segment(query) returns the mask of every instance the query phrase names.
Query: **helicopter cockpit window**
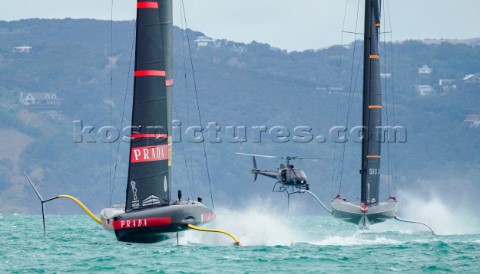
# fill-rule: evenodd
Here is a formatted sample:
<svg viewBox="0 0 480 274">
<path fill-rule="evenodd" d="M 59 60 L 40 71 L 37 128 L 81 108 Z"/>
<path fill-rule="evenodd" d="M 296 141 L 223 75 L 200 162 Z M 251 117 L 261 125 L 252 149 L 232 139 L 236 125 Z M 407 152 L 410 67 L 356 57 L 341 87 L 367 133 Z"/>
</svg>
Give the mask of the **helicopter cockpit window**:
<svg viewBox="0 0 480 274">
<path fill-rule="evenodd" d="M 306 174 L 305 173 L 302 169 L 294 169 L 295 175 L 298 178 L 302 178 L 306 180 L 307 178 Z"/>
<path fill-rule="evenodd" d="M 307 179 L 307 177 L 304 171 L 302 169 L 301 171 L 302 177 L 306 179 Z"/>
</svg>

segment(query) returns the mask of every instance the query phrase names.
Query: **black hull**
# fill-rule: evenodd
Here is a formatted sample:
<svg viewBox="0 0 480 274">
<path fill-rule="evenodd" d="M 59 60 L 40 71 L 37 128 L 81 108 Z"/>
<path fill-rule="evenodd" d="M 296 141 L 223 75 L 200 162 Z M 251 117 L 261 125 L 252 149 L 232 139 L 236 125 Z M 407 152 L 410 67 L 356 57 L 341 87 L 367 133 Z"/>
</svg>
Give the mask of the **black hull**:
<svg viewBox="0 0 480 274">
<path fill-rule="evenodd" d="M 364 211 L 360 205 L 359 205 L 344 201 L 340 199 L 335 199 L 332 203 L 332 215 L 337 218 L 341 219 L 344 221 L 359 225 L 363 227 L 373 224 L 380 223 L 385 221 L 389 219 L 395 218 L 395 216 L 397 205 L 396 201 L 390 200 L 373 205 L 370 206 Z"/>
<path fill-rule="evenodd" d="M 138 211 L 133 211 L 125 213 L 120 208 L 108 208 L 103 210 L 101 215 L 104 228 L 114 231 L 116 236 L 119 241 L 141 243 L 152 243 L 159 242 L 174 237 L 176 233 L 188 229 L 188 224 L 199 225 L 209 222 L 215 218 L 213 211 L 209 208 L 200 203 L 188 202 L 182 202 L 160 207 L 154 207 Z"/>
</svg>

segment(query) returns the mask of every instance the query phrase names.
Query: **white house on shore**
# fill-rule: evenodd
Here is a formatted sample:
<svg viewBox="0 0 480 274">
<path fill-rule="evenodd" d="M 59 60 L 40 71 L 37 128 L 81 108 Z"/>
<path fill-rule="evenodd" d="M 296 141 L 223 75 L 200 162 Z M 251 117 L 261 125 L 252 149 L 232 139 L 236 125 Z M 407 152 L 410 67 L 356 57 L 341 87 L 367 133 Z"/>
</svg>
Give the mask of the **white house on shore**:
<svg viewBox="0 0 480 274">
<path fill-rule="evenodd" d="M 30 52 L 32 48 L 31 46 L 16 46 L 18 47 L 14 47 L 13 50 L 14 53 L 30 53 Z"/>
<path fill-rule="evenodd" d="M 423 65 L 422 67 L 418 69 L 418 74 L 432 74 L 430 73 L 434 70 L 426 65 Z"/>
<path fill-rule="evenodd" d="M 435 94 L 436 92 L 432 86 L 428 85 L 415 85 L 415 88 L 418 94 L 418 95 L 423 96 L 427 96 Z"/>
<path fill-rule="evenodd" d="M 464 84 L 480 84 L 480 76 L 476 74 L 467 74 L 469 75 L 465 75 L 462 80 Z"/>
<path fill-rule="evenodd" d="M 447 92 L 452 91 L 457 89 L 456 80 L 454 79 L 440 79 L 438 80 L 439 86 L 444 90 L 442 91 Z"/>
<path fill-rule="evenodd" d="M 200 47 L 215 46 L 217 41 L 211 38 L 206 36 L 198 36 L 194 41 L 194 43 L 198 46 L 196 47 Z"/>
<path fill-rule="evenodd" d="M 58 97 L 57 97 L 56 93 L 42 93 L 38 92 L 30 93 L 25 93 L 21 92 L 20 95 L 20 103 L 21 103 L 26 106 L 37 108 L 42 108 L 47 109 L 56 108 L 62 104 L 64 100 Z"/>
<path fill-rule="evenodd" d="M 473 128 L 480 128 L 480 114 L 468 114 L 465 118 L 464 123 L 470 127 Z"/>
</svg>

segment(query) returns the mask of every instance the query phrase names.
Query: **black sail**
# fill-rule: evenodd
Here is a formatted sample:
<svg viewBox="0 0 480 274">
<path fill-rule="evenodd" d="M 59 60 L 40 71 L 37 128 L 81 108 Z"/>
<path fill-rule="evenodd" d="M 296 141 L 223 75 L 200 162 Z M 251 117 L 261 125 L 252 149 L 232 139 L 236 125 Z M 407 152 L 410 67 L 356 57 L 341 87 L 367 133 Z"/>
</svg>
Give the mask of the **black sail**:
<svg viewBox="0 0 480 274">
<path fill-rule="evenodd" d="M 173 115 L 172 117 L 173 109 L 172 110 L 173 102 L 173 9 L 172 0 L 162 0 L 161 5 L 158 10 L 159 11 L 159 15 L 163 40 L 163 47 L 165 59 L 166 81 L 167 103 L 167 114 L 168 122 L 167 126 L 168 132 L 172 132 L 172 125 Z M 170 137 L 168 141 L 169 143 L 169 160 L 169 180 L 171 177 L 171 172 L 172 138 Z"/>
<path fill-rule="evenodd" d="M 165 39 L 160 20 L 160 9 L 163 2 L 154 0 L 144 1 L 138 0 L 137 5 L 136 38 L 135 61 L 132 127 L 126 201 L 126 212 L 149 207 L 168 205 L 170 201 L 170 188 L 169 163 L 170 159 L 169 138 L 169 104 L 167 97 L 166 65 L 164 52 L 165 44 Z"/>
<path fill-rule="evenodd" d="M 365 11 L 364 50 L 364 65 L 363 88 L 363 131 L 362 154 L 361 185 L 361 201 L 367 205 L 377 204 L 379 201 L 379 189 L 380 173 L 382 121 L 381 122 L 382 100 L 381 93 L 380 72 L 379 49 L 378 45 L 379 41 L 379 28 L 380 24 L 378 0 L 366 0 Z"/>
</svg>

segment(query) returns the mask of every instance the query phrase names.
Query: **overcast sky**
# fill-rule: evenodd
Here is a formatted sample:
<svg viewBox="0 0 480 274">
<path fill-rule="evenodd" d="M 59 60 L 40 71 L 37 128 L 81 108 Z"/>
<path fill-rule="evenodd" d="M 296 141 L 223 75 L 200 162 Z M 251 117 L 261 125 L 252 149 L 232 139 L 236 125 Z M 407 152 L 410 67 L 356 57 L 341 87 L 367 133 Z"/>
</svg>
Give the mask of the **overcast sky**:
<svg viewBox="0 0 480 274">
<path fill-rule="evenodd" d="M 235 41 L 248 43 L 253 40 L 288 50 L 300 50 L 325 47 L 336 44 L 345 43 L 354 39 L 354 35 L 344 33 L 342 39 L 342 24 L 345 31 L 354 31 L 358 4 L 363 5 L 363 0 L 184 0 L 189 28 L 200 31 L 213 38 L 224 38 Z M 392 31 L 392 37 L 386 40 L 398 40 L 432 38 L 440 38 L 459 39 L 480 37 L 480 0 L 384 0 L 386 23 L 383 30 Z M 92 18 L 110 20 L 111 0 L 0 0 L 0 19 L 9 21 L 30 18 Z M 113 0 L 113 20 L 129 20 L 135 17 L 135 0 Z M 180 26 L 181 0 L 174 0 L 174 24 Z M 360 6 L 360 17 L 357 32 L 361 32 L 363 8 Z M 346 19 L 343 25 L 344 14 Z"/>
</svg>

